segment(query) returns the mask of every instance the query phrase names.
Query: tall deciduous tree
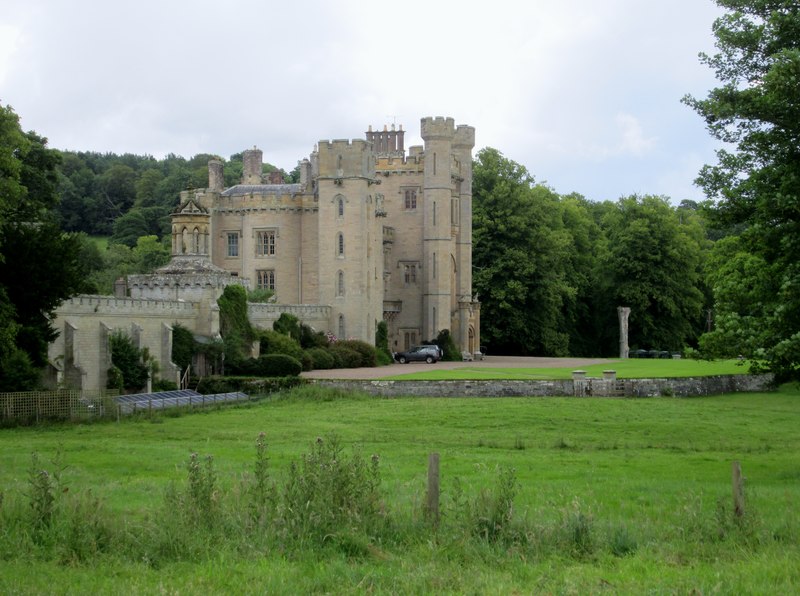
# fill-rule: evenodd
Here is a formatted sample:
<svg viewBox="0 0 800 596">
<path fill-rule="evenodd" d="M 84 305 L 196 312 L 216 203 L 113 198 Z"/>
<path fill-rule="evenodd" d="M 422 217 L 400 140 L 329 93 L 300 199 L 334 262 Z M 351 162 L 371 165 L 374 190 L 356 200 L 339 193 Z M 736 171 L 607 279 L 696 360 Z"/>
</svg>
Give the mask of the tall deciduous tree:
<svg viewBox="0 0 800 596">
<path fill-rule="evenodd" d="M 545 355 L 567 355 L 569 348 L 569 334 L 563 313 L 575 298 L 575 287 L 567 280 L 566 265 L 574 244 L 571 235 L 564 228 L 558 196 L 548 188 L 537 184 L 524 166 L 506 158 L 497 149 L 487 148 L 479 152 L 475 160 L 473 183 L 474 285 L 482 303 L 482 337 L 494 352 Z"/>
<path fill-rule="evenodd" d="M 80 258 L 81 242 L 77 236 L 63 233 L 55 221 L 53 209 L 57 203 L 57 166 L 60 155 L 46 147 L 46 139 L 32 132 L 22 133 L 16 113 L 8 107 L 0 106 L 0 305 L 0 378 L 0 386 L 7 390 L 29 388 L 10 386 L 18 383 L 31 384 L 33 374 L 20 374 L 20 368 L 41 367 L 45 364 L 47 346 L 56 336 L 48 317 L 63 299 L 84 289 L 85 271 Z"/>
<path fill-rule="evenodd" d="M 701 323 L 704 300 L 702 289 L 702 271 L 703 231 L 698 221 L 680 217 L 665 198 L 649 196 L 641 197 L 634 196 L 621 199 L 605 212 L 602 222 L 608 241 L 608 249 L 604 265 L 607 290 L 615 305 L 631 307 L 629 345 L 649 349 L 654 348 L 672 350 L 680 349 L 696 338 Z"/>
<path fill-rule="evenodd" d="M 703 168 L 697 182 L 715 203 L 714 214 L 719 222 L 728 226 L 743 226 L 742 247 L 757 259 L 763 259 L 777 282 L 778 291 L 761 295 L 764 306 L 761 322 L 764 333 L 762 349 L 753 355 L 783 377 L 800 378 L 800 5 L 794 0 L 715 0 L 728 12 L 714 22 L 717 51 L 714 55 L 701 54 L 701 61 L 714 69 L 721 86 L 711 90 L 706 99 L 687 97 L 683 100 L 703 117 L 711 134 L 731 147 L 717 151 L 718 163 Z M 718 297 L 716 308 L 719 316 L 726 316 L 729 302 Z"/>
</svg>

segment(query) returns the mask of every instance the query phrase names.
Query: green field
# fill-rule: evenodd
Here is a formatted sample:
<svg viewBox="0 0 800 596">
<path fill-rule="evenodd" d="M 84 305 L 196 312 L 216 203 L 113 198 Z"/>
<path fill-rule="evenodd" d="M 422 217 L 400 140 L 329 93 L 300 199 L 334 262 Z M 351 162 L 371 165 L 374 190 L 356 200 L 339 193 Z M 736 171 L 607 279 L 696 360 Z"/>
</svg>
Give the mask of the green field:
<svg viewBox="0 0 800 596">
<path fill-rule="evenodd" d="M 777 392 L 687 399 L 626 399 L 515 398 L 493 399 L 383 399 L 325 393 L 315 388 L 249 405 L 182 416 L 85 425 L 0 430 L 0 593 L 201 593 L 654 593 L 796 593 L 800 588 L 800 433 L 800 394 L 794 386 Z M 382 523 L 359 535 L 335 531 L 316 547 L 287 546 L 234 520 L 247 508 L 242 487 L 253 474 L 256 436 L 265 432 L 271 474 L 281 490 L 291 462 L 308 452 L 317 437 L 339 436 L 348 456 L 353 446 L 366 456 L 380 455 Z M 165 506 L 168 491 L 188 491 L 186 463 L 192 453 L 213 455 L 217 487 L 210 498 L 223 514 L 215 525 L 186 531 L 179 511 Z M 88 522 L 39 538 L 25 523 L 31 507 L 33 481 L 29 478 L 32 451 L 52 473 L 63 467 L 55 503 L 57 519 L 83 514 Z M 472 530 L 498 501 L 500 474 L 514 469 L 517 489 L 511 517 L 495 541 Z M 423 515 L 427 459 L 432 451 L 441 455 L 442 522 L 435 532 Z M 738 523 L 731 512 L 731 461 L 740 461 L 746 478 L 747 513 Z M 81 556 L 82 533 L 106 536 Z M 104 520 L 105 534 L 91 526 Z M 58 452 L 64 464 L 50 463 Z"/>
<path fill-rule="evenodd" d="M 651 378 L 684 377 L 744 374 L 748 373 L 748 364 L 735 360 L 721 360 L 711 361 L 684 359 L 625 359 L 581 367 L 591 377 L 601 377 L 604 370 L 615 370 L 618 378 Z M 433 365 L 423 371 L 384 377 L 385 380 L 437 380 L 460 379 L 476 380 L 515 379 L 523 380 L 534 379 L 550 380 L 571 378 L 574 366 L 548 368 L 494 368 L 477 366 L 467 363 L 453 370 L 440 369 Z"/>
</svg>

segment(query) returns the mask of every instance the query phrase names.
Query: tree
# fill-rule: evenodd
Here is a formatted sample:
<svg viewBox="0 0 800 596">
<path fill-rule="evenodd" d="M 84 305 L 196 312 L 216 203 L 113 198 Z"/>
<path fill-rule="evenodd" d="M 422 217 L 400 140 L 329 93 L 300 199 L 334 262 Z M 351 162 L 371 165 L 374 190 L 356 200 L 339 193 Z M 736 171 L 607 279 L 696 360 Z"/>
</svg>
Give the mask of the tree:
<svg viewBox="0 0 800 596">
<path fill-rule="evenodd" d="M 149 360 L 148 356 L 143 350 L 136 347 L 131 338 L 124 332 L 116 330 L 109 337 L 109 341 L 114 373 L 109 374 L 109 385 L 119 388 L 120 383 L 123 389 L 130 391 L 138 391 L 146 386 L 150 372 L 145 361 Z"/>
<path fill-rule="evenodd" d="M 25 362 L 38 369 L 46 363 L 47 345 L 58 335 L 50 323 L 50 316 L 62 300 L 85 289 L 86 270 L 81 261 L 81 240 L 76 234 L 64 234 L 57 224 L 56 217 L 59 153 L 47 148 L 47 140 L 33 132 L 22 133 L 18 118 L 11 108 L 0 106 L 0 305 L 0 371 L 6 379 L 11 361 L 25 367 Z M 15 376 L 22 385 L 16 389 L 30 388 L 27 374 Z"/>
<path fill-rule="evenodd" d="M 718 163 L 702 168 L 697 181 L 713 204 L 712 214 L 719 226 L 741 226 L 742 248 L 755 257 L 763 260 L 777 280 L 777 292 L 760 296 L 766 306 L 759 318 L 764 332 L 762 349 L 754 356 L 782 378 L 800 378 L 800 208 L 800 50 L 800 5 L 794 0 L 717 0 L 717 4 L 729 11 L 713 23 L 718 53 L 712 55 L 700 54 L 701 61 L 714 69 L 721 86 L 711 90 L 705 100 L 686 96 L 683 100 L 703 117 L 711 136 L 733 147 L 717 151 Z M 718 317 L 726 314 L 723 300 L 718 305 Z"/>
<path fill-rule="evenodd" d="M 609 311 L 616 306 L 631 306 L 630 345 L 648 349 L 654 348 L 676 350 L 696 339 L 702 319 L 704 300 L 701 269 L 704 234 L 698 220 L 680 219 L 666 198 L 649 196 L 642 197 L 632 196 L 618 201 L 605 214 L 601 224 L 605 230 L 608 246 L 603 267 L 605 288 L 614 303 L 605 305 Z"/>
<path fill-rule="evenodd" d="M 575 298 L 575 289 L 566 276 L 566 256 L 572 249 L 572 237 L 564 228 L 558 196 L 547 187 L 535 185 L 534 180 L 524 166 L 506 158 L 497 149 L 487 148 L 480 151 L 475 159 L 473 184 L 474 284 L 482 303 L 482 336 L 495 353 L 508 353 L 550 355 L 567 355 L 569 346 L 569 334 L 566 330 L 564 312 L 566 305 Z"/>
</svg>

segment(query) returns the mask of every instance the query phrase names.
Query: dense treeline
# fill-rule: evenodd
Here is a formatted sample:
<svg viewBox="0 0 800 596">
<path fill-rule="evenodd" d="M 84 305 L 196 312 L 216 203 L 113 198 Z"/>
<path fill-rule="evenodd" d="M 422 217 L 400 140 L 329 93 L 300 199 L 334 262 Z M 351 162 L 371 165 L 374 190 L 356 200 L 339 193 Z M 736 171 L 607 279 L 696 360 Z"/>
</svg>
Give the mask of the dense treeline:
<svg viewBox="0 0 800 596">
<path fill-rule="evenodd" d="M 711 243 L 707 238 L 703 217 L 691 200 L 674 207 L 666 197 L 635 196 L 599 203 L 574 195 L 559 196 L 553 189 L 537 184 L 525 167 L 506 158 L 494 148 L 480 150 L 474 166 L 474 285 L 482 304 L 482 340 L 492 352 L 537 355 L 615 355 L 618 351 L 617 306 L 630 306 L 630 344 L 632 348 L 674 350 L 695 345 L 705 323 L 704 312 L 711 301 L 702 271 Z"/>
<path fill-rule="evenodd" d="M 111 236 L 112 242 L 134 247 L 138 237 L 152 235 L 160 237 L 169 229 L 169 214 L 177 204 L 179 193 L 189 188 L 205 188 L 208 183 L 208 160 L 222 158 L 208 154 L 199 154 L 189 159 L 171 154 L 159 160 L 151 156 L 104 154 L 89 152 L 62 152 L 58 188 L 61 199 L 57 209 L 63 229 L 70 232 L 83 232 L 90 235 Z M 240 182 L 242 172 L 242 154 L 238 153 L 223 161 L 226 185 L 231 186 Z M 264 173 L 278 170 L 275 166 L 264 164 Z M 287 180 L 292 180 L 294 175 L 283 172 Z"/>
</svg>

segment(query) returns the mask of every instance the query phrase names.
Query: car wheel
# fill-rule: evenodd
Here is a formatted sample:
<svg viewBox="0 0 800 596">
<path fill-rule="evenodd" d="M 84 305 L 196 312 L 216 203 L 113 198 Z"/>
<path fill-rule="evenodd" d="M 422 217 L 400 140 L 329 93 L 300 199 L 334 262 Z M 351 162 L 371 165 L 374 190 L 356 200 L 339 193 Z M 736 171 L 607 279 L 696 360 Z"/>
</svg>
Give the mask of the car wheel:
<svg viewBox="0 0 800 596">
<path fill-rule="evenodd" d="M 429 364 L 433 363 L 434 361 L 433 357 L 429 356 L 427 356 L 426 361 Z"/>
<path fill-rule="evenodd" d="M 402 356 L 398 358 L 398 362 L 402 364 L 405 364 L 407 360 L 406 359 L 406 358 Z"/>
</svg>

